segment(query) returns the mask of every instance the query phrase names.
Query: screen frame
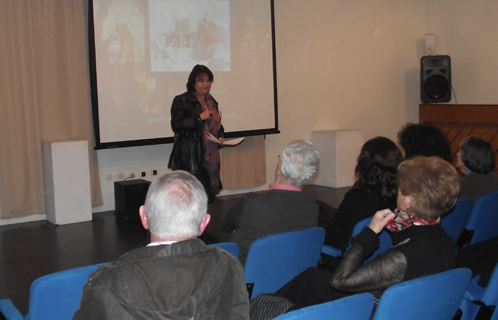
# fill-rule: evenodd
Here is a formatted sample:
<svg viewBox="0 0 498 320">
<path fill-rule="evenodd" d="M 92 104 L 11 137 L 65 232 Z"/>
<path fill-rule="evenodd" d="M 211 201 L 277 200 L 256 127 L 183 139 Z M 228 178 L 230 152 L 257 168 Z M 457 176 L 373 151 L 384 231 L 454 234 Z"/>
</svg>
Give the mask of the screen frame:
<svg viewBox="0 0 498 320">
<path fill-rule="evenodd" d="M 95 143 L 94 150 L 121 148 L 174 143 L 174 136 L 168 137 L 149 139 L 106 142 L 101 142 L 100 135 L 99 106 L 97 80 L 97 73 L 95 43 L 94 16 L 93 7 L 93 0 L 88 0 L 88 36 L 89 58 L 90 84 L 94 138 Z M 273 81 L 274 109 L 274 127 L 254 130 L 236 131 L 225 132 L 225 138 L 231 138 L 266 135 L 271 134 L 279 134 L 278 121 L 278 105 L 277 82 L 276 57 L 275 34 L 274 0 L 269 0 L 270 4 L 271 27 L 272 47 Z"/>
</svg>

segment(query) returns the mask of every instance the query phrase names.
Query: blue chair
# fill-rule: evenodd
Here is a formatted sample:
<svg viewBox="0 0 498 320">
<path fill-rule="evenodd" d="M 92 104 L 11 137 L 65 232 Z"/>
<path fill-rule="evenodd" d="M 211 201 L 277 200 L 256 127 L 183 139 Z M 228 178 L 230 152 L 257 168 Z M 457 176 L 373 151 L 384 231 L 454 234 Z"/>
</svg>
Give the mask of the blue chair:
<svg viewBox="0 0 498 320">
<path fill-rule="evenodd" d="M 216 243 L 208 245 L 210 246 L 215 246 L 223 249 L 231 253 L 236 257 L 240 256 L 239 255 L 239 247 L 236 243 L 230 242 L 224 242 L 222 243 Z"/>
<path fill-rule="evenodd" d="M 393 244 L 392 245 L 392 240 L 390 235 L 389 232 L 384 229 L 379 235 L 379 246 L 375 252 L 368 258 L 364 261 L 367 262 L 373 259 L 380 253 L 382 253 L 389 249 Z M 356 224 L 353 230 L 352 236 L 353 235 L 354 236 L 358 234 L 366 227 L 368 227 L 373 217 L 368 217 L 364 219 L 363 219 Z"/>
<path fill-rule="evenodd" d="M 323 244 L 325 245 L 322 246 L 322 250 L 321 252 L 327 255 L 334 257 L 338 257 L 342 256 L 342 254 L 341 250 L 338 249 L 328 245 Z"/>
<path fill-rule="evenodd" d="M 375 258 L 379 253 L 383 253 L 392 246 L 392 240 L 390 234 L 384 229 L 379 236 L 379 246 L 375 252 L 369 257 L 364 261 L 367 262 Z M 353 229 L 352 233 L 352 237 L 353 237 L 362 231 L 366 227 L 368 227 L 373 217 L 368 217 L 361 220 L 357 223 Z M 339 257 L 343 254 L 339 249 L 326 245 L 322 246 L 322 253 L 326 254 L 333 257 Z M 348 250 L 351 245 L 348 247 Z"/>
<path fill-rule="evenodd" d="M 260 238 L 253 242 L 249 249 L 244 268 L 246 283 L 248 287 L 249 296 L 253 298 L 260 294 L 267 293 L 274 293 L 297 275 L 308 268 L 317 266 L 320 259 L 320 254 L 323 244 L 325 236 L 325 229 L 318 227 L 303 230 L 274 234 Z"/>
<path fill-rule="evenodd" d="M 21 314 L 9 299 L 0 300 L 0 311 L 7 320 L 39 320 L 56 319 L 58 320 L 71 319 L 79 306 L 84 286 L 88 281 L 87 277 L 101 264 L 98 264 L 89 266 L 76 268 L 58 272 L 40 277 L 33 282 L 30 289 L 29 300 L 29 310 L 25 318 Z"/>
<path fill-rule="evenodd" d="M 498 311 L 494 311 L 498 304 L 498 263 L 494 269 L 487 286 L 485 287 L 478 286 L 479 276 L 473 278 L 470 282 L 460 306 L 462 313 L 462 320 L 487 319 L 498 320 Z"/>
<path fill-rule="evenodd" d="M 392 286 L 385 290 L 379 301 L 373 320 L 382 320 L 386 319 L 395 320 L 399 319 L 406 320 L 448 320 L 453 318 L 457 312 L 472 275 L 470 270 L 466 268 L 458 268 L 447 271 L 403 282 Z"/>
<path fill-rule="evenodd" d="M 292 320 L 296 319 L 311 320 L 326 320 L 330 319 L 339 320 L 368 320 L 372 312 L 374 304 L 374 298 L 372 294 L 368 293 L 362 293 L 340 299 L 292 311 L 274 318 L 274 320 Z"/>
<path fill-rule="evenodd" d="M 441 226 L 452 239 L 456 243 L 459 236 L 464 229 L 469 217 L 472 210 L 473 203 L 472 199 L 468 198 L 460 198 L 457 202 L 454 208 L 448 213 L 443 216 L 441 220 Z"/>
<path fill-rule="evenodd" d="M 498 235 L 498 192 L 494 192 L 485 195 L 478 198 L 473 207 L 464 230 L 458 239 L 457 245 L 460 246 L 477 243 L 478 242 L 483 241 Z"/>
</svg>

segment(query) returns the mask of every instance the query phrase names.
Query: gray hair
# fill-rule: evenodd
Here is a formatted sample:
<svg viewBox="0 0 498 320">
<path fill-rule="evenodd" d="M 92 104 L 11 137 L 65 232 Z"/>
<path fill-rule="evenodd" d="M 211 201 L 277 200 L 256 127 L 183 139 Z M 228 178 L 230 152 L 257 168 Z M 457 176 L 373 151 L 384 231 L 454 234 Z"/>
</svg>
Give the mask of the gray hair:
<svg viewBox="0 0 498 320">
<path fill-rule="evenodd" d="M 207 196 L 201 183 L 191 174 L 180 170 L 179 170 L 164 175 L 150 186 L 145 201 L 145 208 L 149 229 L 152 234 L 158 238 L 177 237 L 197 237 L 199 234 L 200 225 L 204 216 L 207 212 Z"/>
<path fill-rule="evenodd" d="M 320 161 L 318 152 L 309 141 L 302 140 L 295 140 L 286 145 L 280 156 L 281 166 L 280 170 L 283 178 L 292 182 L 296 185 L 302 187 L 310 180 L 317 171 Z"/>
</svg>

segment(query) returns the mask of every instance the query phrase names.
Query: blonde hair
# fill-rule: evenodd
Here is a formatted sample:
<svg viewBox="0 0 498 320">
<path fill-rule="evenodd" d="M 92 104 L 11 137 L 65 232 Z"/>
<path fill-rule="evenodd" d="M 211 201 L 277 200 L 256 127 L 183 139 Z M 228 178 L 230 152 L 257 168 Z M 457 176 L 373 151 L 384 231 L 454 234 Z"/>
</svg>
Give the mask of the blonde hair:
<svg viewBox="0 0 498 320">
<path fill-rule="evenodd" d="M 459 179 L 455 169 L 446 161 L 438 157 L 417 157 L 401 163 L 398 169 L 398 187 L 403 195 L 413 197 L 410 208 L 408 208 L 407 213 L 421 219 L 432 221 L 438 218 L 453 207 L 456 203 L 459 191 Z"/>
</svg>

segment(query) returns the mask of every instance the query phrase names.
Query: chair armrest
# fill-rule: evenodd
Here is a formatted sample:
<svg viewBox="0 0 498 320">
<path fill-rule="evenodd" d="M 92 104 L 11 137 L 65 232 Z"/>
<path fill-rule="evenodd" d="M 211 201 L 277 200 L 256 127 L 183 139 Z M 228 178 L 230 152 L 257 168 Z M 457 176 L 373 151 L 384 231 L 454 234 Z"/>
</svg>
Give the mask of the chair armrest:
<svg viewBox="0 0 498 320">
<path fill-rule="evenodd" d="M 2 299 L 4 300 L 0 300 L 0 313 L 8 320 L 23 320 L 24 318 L 18 310 L 14 305 L 10 299 Z"/>
<path fill-rule="evenodd" d="M 342 256 L 342 252 L 338 249 L 327 245 L 323 245 L 321 253 L 334 257 L 338 257 Z"/>
<path fill-rule="evenodd" d="M 456 242 L 457 247 L 462 247 L 462 246 L 470 244 L 471 242 L 475 231 L 473 230 L 467 230 L 465 227 L 464 229 L 460 234 Z"/>
<path fill-rule="evenodd" d="M 471 279 L 463 297 L 466 300 L 471 302 L 475 300 L 480 300 L 482 296 L 485 289 L 478 284 L 479 279 L 480 275 L 478 275 Z"/>
</svg>

